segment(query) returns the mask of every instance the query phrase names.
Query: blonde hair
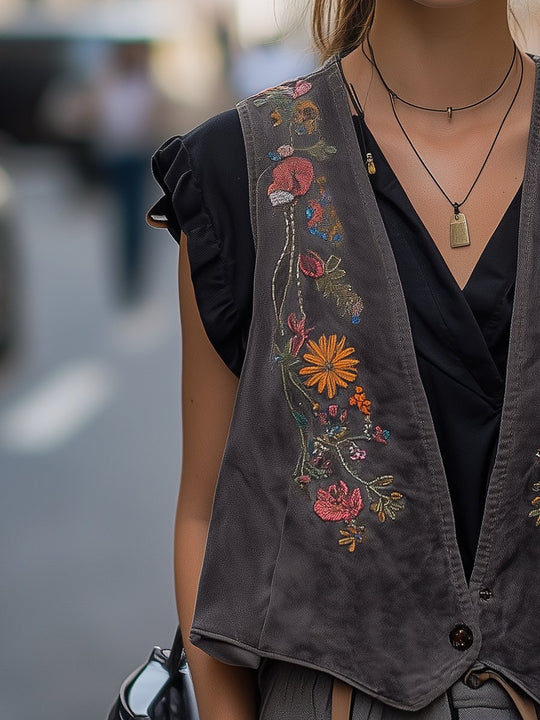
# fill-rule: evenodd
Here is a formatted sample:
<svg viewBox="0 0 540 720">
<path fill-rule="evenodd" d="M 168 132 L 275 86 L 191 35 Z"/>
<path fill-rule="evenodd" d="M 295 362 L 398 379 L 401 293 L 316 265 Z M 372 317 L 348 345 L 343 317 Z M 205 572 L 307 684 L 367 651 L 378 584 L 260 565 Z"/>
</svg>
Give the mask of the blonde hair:
<svg viewBox="0 0 540 720">
<path fill-rule="evenodd" d="M 344 53 L 359 45 L 366 36 L 372 24 L 375 7 L 375 0 L 313 0 L 312 21 L 312 31 L 315 44 L 323 60 L 327 59 L 337 53 Z"/>
</svg>

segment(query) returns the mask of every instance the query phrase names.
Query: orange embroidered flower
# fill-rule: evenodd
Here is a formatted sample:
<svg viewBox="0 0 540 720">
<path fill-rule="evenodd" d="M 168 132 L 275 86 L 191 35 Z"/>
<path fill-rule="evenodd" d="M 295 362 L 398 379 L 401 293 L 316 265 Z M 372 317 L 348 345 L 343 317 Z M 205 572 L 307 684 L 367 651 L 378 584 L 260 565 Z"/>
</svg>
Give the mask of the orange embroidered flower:
<svg viewBox="0 0 540 720">
<path fill-rule="evenodd" d="M 343 335 L 338 343 L 336 334 L 332 334 L 328 338 L 323 334 L 317 342 L 309 339 L 308 344 L 311 351 L 304 354 L 304 360 L 310 364 L 299 370 L 300 375 L 310 375 L 304 382 L 309 387 L 317 384 L 317 392 L 322 393 L 326 390 L 329 400 L 336 395 L 337 386 L 345 387 L 356 378 L 357 373 L 355 367 L 359 361 L 348 356 L 355 352 L 354 348 L 345 346 L 346 339 Z"/>
<path fill-rule="evenodd" d="M 355 387 L 355 394 L 349 398 L 349 404 L 352 406 L 357 406 L 361 412 L 365 415 L 369 415 L 371 410 L 371 401 L 368 400 L 362 387 Z"/>
<path fill-rule="evenodd" d="M 355 522 L 349 522 L 346 530 L 340 529 L 339 533 L 343 536 L 338 540 L 339 546 L 347 546 L 350 553 L 354 552 L 356 548 L 356 544 L 364 542 L 365 536 L 365 526 L 356 526 Z"/>
</svg>

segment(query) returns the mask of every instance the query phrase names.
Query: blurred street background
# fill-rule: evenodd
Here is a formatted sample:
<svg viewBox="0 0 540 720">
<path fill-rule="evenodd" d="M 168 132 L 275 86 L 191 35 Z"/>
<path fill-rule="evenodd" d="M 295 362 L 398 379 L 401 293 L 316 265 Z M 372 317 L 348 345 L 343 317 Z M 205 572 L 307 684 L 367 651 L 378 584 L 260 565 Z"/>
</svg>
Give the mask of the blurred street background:
<svg viewBox="0 0 540 720">
<path fill-rule="evenodd" d="M 104 720 L 124 676 L 143 661 L 155 643 L 168 647 L 176 626 L 172 573 L 172 532 L 180 463 L 179 381 L 180 357 L 176 278 L 177 246 L 167 233 L 144 226 L 145 211 L 161 194 L 150 176 L 150 153 L 170 135 L 181 133 L 248 94 L 315 67 L 301 0 L 0 0 L 0 639 L 0 720 Z M 524 45 L 540 54 L 540 16 L 523 14 Z M 537 14 L 540 0 L 530 0 Z"/>
<path fill-rule="evenodd" d="M 154 643 L 169 648 L 176 626 L 172 573 L 172 533 L 180 463 L 179 381 L 180 375 L 177 288 L 177 245 L 167 233 L 145 226 L 145 211 L 161 194 L 150 175 L 150 153 L 169 136 L 186 131 L 207 117 L 234 104 L 237 98 L 314 67 L 305 26 L 292 4 L 245 0 L 0 0 L 0 494 L 0 720 L 104 720 L 124 677 L 146 659 Z"/>
</svg>

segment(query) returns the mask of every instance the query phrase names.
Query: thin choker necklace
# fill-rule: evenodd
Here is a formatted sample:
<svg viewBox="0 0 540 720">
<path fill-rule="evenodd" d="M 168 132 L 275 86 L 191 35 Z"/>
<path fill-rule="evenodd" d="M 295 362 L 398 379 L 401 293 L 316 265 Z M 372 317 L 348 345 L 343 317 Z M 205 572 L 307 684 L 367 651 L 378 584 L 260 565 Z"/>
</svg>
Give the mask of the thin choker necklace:
<svg viewBox="0 0 540 720">
<path fill-rule="evenodd" d="M 447 106 L 446 108 L 433 108 L 415 104 L 402 98 L 392 89 L 388 85 L 384 79 L 375 59 L 374 53 L 369 36 L 366 39 L 370 54 L 369 58 L 362 43 L 362 50 L 367 60 L 372 63 L 383 85 L 393 100 L 398 100 L 404 104 L 417 109 L 437 113 L 446 113 L 450 121 L 453 117 L 453 113 L 473 108 L 487 101 L 496 95 L 502 89 L 509 77 L 514 66 L 517 54 L 517 47 L 515 42 L 513 42 L 513 54 L 511 63 L 502 81 L 496 89 L 483 98 L 473 103 L 464 106 L 458 107 Z"/>
<path fill-rule="evenodd" d="M 450 247 L 455 248 L 462 247 L 470 245 L 470 239 L 466 217 L 460 210 L 461 206 L 466 202 L 477 183 L 485 167 L 499 137 L 508 116 L 519 94 L 522 85 L 524 74 L 524 63 L 521 54 L 519 54 L 521 69 L 519 82 L 511 102 L 501 122 L 484 161 L 472 185 L 463 200 L 460 203 L 452 201 L 441 185 L 437 180 L 420 155 L 406 131 L 397 113 L 395 99 L 390 93 L 390 97 L 393 113 L 398 124 L 413 151 L 431 178 L 444 196 L 452 206 L 454 211 L 450 224 Z"/>
</svg>

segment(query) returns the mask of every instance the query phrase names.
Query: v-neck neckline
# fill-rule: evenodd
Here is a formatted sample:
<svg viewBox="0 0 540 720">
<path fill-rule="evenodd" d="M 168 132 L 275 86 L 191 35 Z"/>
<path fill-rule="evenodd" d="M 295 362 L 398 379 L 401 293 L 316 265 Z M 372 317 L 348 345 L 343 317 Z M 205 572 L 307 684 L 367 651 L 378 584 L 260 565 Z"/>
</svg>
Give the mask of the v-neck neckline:
<svg viewBox="0 0 540 720">
<path fill-rule="evenodd" d="M 363 125 L 394 178 L 411 210 L 433 245 L 436 254 L 445 268 L 452 282 L 460 293 L 464 294 L 492 239 L 507 216 L 518 194 L 522 191 L 523 185 L 522 181 L 500 218 L 499 222 L 489 238 L 474 266 L 463 288 L 459 284 L 425 224 L 411 199 L 404 188 L 390 162 L 386 157 L 367 123 L 363 114 L 363 110 L 355 94 L 353 103 L 362 113 L 362 117 L 356 113 L 349 113 L 352 119 L 357 118 Z M 348 84 L 342 64 L 342 56 L 338 54 L 328 62 L 335 62 L 337 66 L 347 97 L 351 97 L 351 93 L 346 89 Z M 536 88 L 540 73 L 539 62 L 534 55 L 526 53 L 536 64 L 534 88 Z M 534 112 L 534 96 L 533 98 L 533 106 L 531 110 L 527 145 L 529 145 L 531 123 Z"/>
<path fill-rule="evenodd" d="M 462 375 L 462 380 L 475 392 L 486 398 L 497 397 L 498 403 L 504 387 L 504 377 L 496 363 L 481 325 L 469 300 L 468 294 L 480 280 L 485 267 L 489 262 L 493 263 L 492 255 L 500 244 L 500 234 L 510 215 L 516 211 L 516 205 L 521 198 L 522 184 L 516 192 L 478 260 L 466 286 L 461 290 L 424 224 L 371 132 L 364 123 L 363 128 L 359 128 L 358 139 L 362 137 L 373 155 L 378 169 L 377 176 L 370 178 L 375 193 L 380 193 L 391 203 L 403 208 L 405 214 L 417 229 L 416 242 L 410 247 L 423 282 L 429 290 L 440 322 L 444 328 L 445 342 L 459 363 L 467 372 L 468 382 Z M 493 313 L 499 305 L 502 297 L 515 282 L 515 255 L 512 277 L 493 301 Z M 513 229 L 511 241 L 517 245 L 517 228 Z M 352 116 L 356 127 L 363 120 L 357 115 Z M 462 323 L 456 324 L 456 314 L 463 318 Z M 468 343 L 463 341 L 467 333 L 471 333 Z M 405 240 L 409 243 L 408 233 Z M 361 130 L 367 131 L 364 136 Z M 517 256 L 517 246 L 514 251 Z"/>
<path fill-rule="evenodd" d="M 487 242 L 463 288 L 461 288 L 443 257 L 441 252 L 400 181 L 373 134 L 363 119 L 358 115 L 353 115 L 354 122 L 363 123 L 363 127 L 367 132 L 369 138 L 383 162 L 392 180 L 396 185 L 402 198 L 415 221 L 422 229 L 425 236 L 430 242 L 430 249 L 432 249 L 432 255 L 443 272 L 447 275 L 449 280 L 455 287 L 458 292 L 466 296 L 468 287 L 475 282 L 477 276 L 482 270 L 484 264 L 492 249 L 492 241 L 499 233 L 501 227 L 506 221 L 523 189 L 523 180 L 507 206 L 496 227 Z"/>
<path fill-rule="evenodd" d="M 505 471 L 509 460 L 509 448 L 516 417 L 521 357 L 524 340 L 523 316 L 527 305 L 530 263 L 528 257 L 531 250 L 533 205 L 539 195 L 532 183 L 538 182 L 538 165 L 540 158 L 540 78 L 540 57 L 534 55 L 535 67 L 534 94 L 530 117 L 519 228 L 516 285 L 508 353 L 508 363 L 499 436 L 493 465 L 488 482 L 485 507 L 478 546 L 469 583 L 460 556 L 455 530 L 454 518 L 449 495 L 448 482 L 430 410 L 419 373 L 403 290 L 391 246 L 359 146 L 349 104 L 347 85 L 339 56 L 334 56 L 323 66 L 322 71 L 328 71 L 327 80 L 335 102 L 335 118 L 342 130 L 349 147 L 349 166 L 359 195 L 365 204 L 366 214 L 385 266 L 390 289 L 396 304 L 396 322 L 401 334 L 403 359 L 409 370 L 409 380 L 416 395 L 416 411 L 423 430 L 426 459 L 434 476 L 439 478 L 439 491 L 445 495 L 445 511 L 440 517 L 448 543 L 447 548 L 451 559 L 450 566 L 454 584 L 464 608 L 471 607 L 471 590 L 480 588 L 490 560 L 491 536 L 494 525 L 493 517 L 497 514 Z"/>
</svg>

